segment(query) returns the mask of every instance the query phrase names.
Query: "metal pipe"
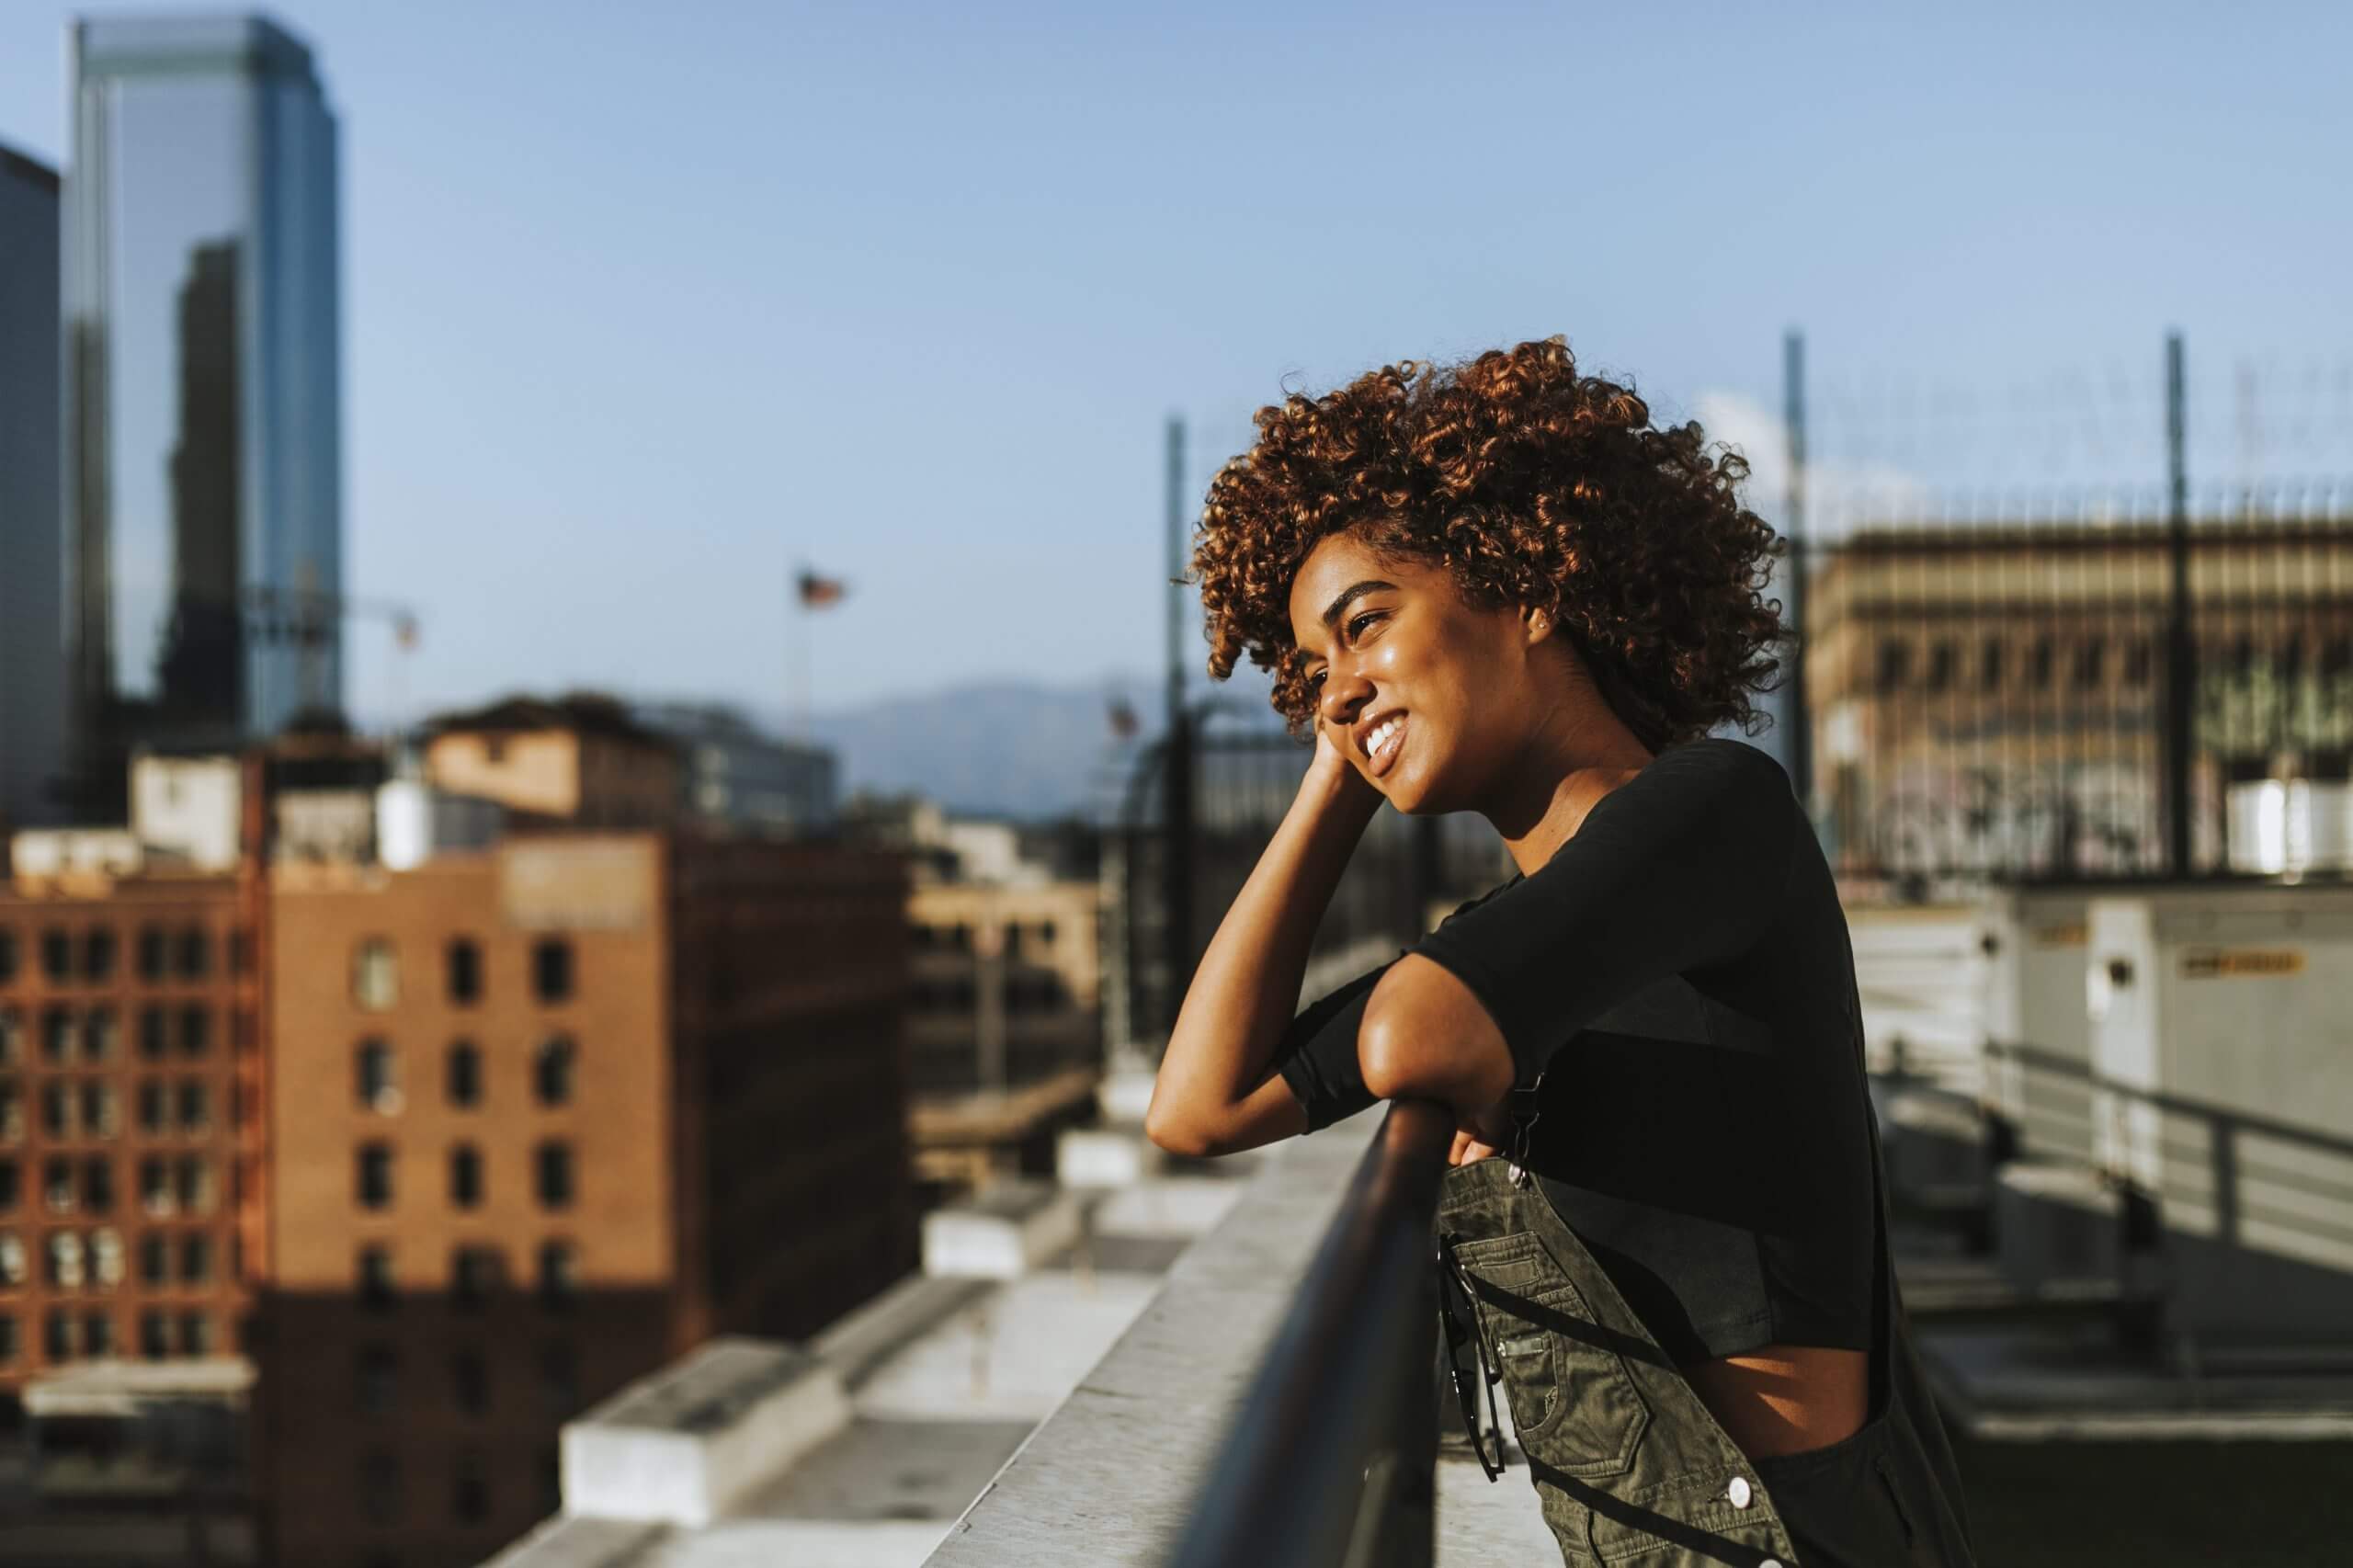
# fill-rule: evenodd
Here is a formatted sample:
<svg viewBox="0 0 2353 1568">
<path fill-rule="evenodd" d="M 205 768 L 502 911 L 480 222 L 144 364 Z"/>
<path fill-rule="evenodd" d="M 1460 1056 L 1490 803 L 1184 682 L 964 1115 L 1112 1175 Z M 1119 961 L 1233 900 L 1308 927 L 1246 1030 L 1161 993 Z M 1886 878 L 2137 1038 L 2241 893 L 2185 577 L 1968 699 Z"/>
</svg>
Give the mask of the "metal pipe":
<svg viewBox="0 0 2353 1568">
<path fill-rule="evenodd" d="M 1391 1108 L 1302 1282 L 1296 1306 L 1252 1381 L 1216 1461 L 1192 1506 L 1189 1526 L 1168 1562 L 1169 1568 L 1228 1568 L 1242 1562 L 1281 1563 L 1293 1568 L 1429 1568 L 1434 1549 L 1437 1388 L 1431 1374 L 1435 1322 L 1432 1235 L 1439 1181 L 1454 1129 L 1453 1118 L 1432 1103 L 1399 1102 Z"/>
</svg>

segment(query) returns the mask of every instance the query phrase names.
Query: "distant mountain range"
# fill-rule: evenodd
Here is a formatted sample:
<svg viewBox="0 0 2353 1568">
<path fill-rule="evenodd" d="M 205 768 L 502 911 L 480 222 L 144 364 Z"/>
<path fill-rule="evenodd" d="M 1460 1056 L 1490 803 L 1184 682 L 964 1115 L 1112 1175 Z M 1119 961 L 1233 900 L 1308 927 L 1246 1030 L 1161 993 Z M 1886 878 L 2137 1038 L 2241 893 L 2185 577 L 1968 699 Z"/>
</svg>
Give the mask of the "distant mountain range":
<svg viewBox="0 0 2353 1568">
<path fill-rule="evenodd" d="M 812 738 L 835 749 L 841 761 L 841 792 L 918 792 L 961 812 L 1040 820 L 1093 809 L 1115 799 L 1143 751 L 1164 728 L 1164 691 L 1157 678 L 1131 675 L 1066 687 L 1018 680 L 981 681 L 926 695 L 888 699 L 813 716 Z M 1214 690 L 1254 722 L 1275 722 L 1265 702 L 1263 678 L 1248 671 Z M 1112 709 L 1123 701 L 1138 721 L 1137 733 L 1124 740 L 1114 733 Z M 784 714 L 763 709 L 754 715 L 764 727 L 784 733 Z M 1191 690 L 1197 699 L 1207 683 L 1197 677 Z"/>
</svg>

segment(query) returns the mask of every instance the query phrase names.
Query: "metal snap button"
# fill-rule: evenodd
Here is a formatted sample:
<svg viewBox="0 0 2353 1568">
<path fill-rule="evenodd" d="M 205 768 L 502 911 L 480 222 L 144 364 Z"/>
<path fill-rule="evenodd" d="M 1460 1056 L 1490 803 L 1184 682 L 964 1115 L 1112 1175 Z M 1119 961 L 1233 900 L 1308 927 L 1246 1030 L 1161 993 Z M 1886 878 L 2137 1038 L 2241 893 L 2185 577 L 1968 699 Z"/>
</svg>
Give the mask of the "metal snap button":
<svg viewBox="0 0 2353 1568">
<path fill-rule="evenodd" d="M 1734 1507 L 1744 1509 L 1749 1506 L 1752 1500 L 1752 1489 L 1750 1483 L 1745 1476 L 1735 1475 L 1728 1484 L 1727 1498 Z"/>
</svg>

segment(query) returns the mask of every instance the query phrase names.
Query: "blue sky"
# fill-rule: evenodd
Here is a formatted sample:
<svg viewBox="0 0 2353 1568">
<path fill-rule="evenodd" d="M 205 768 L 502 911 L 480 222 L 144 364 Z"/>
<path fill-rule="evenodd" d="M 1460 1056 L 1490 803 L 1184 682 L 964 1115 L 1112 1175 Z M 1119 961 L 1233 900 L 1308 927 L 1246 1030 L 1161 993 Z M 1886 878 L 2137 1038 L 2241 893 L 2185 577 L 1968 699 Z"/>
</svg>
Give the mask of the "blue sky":
<svg viewBox="0 0 2353 1568">
<path fill-rule="evenodd" d="M 1590 365 L 1629 371 L 1662 409 L 1769 449 L 1783 327 L 1804 326 L 1816 384 L 1816 449 L 1860 475 L 1927 486 L 2159 477 L 2157 379 L 2165 329 L 2189 335 L 2198 474 L 2353 467 L 2353 207 L 2347 202 L 2353 9 L 2340 6 L 1877 6 L 796 5 L 291 0 L 273 12 L 313 44 L 345 132 L 348 590 L 418 607 L 423 645 L 401 661 L 381 625 L 354 629 L 352 701 L 366 714 L 560 684 L 779 701 L 785 678 L 784 575 L 801 556 L 854 586 L 813 628 L 817 707 L 1000 675 L 1082 681 L 1156 665 L 1161 642 L 1161 421 L 1174 410 L 1196 420 L 1196 484 L 1285 383 L 1322 389 L 1388 358 L 1452 356 L 1558 330 Z M 0 13 L 0 139 L 56 162 L 65 157 L 61 11 L 20 0 Z M 1768 516 L 1779 466 L 1756 450 Z"/>
</svg>

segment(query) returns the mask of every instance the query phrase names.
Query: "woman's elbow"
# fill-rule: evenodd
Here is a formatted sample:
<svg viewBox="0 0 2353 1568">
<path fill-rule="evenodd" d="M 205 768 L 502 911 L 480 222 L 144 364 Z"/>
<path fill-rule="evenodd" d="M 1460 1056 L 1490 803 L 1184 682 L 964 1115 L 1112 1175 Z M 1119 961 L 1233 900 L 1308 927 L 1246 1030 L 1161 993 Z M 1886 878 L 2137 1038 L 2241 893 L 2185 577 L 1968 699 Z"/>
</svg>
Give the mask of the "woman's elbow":
<svg viewBox="0 0 2353 1568">
<path fill-rule="evenodd" d="M 1152 1143 L 1168 1153 L 1188 1158 L 1206 1158 L 1223 1152 L 1213 1128 L 1195 1111 L 1174 1103 L 1156 1091 L 1148 1108 L 1144 1121 L 1145 1135 Z"/>
</svg>

